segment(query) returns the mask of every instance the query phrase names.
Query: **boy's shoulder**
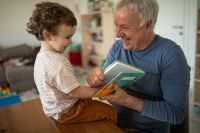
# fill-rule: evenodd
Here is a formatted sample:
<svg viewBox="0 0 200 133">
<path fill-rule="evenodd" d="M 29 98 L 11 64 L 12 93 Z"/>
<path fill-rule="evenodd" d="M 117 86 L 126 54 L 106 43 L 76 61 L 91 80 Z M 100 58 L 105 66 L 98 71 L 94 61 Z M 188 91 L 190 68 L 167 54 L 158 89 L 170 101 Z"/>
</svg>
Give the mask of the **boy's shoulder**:
<svg viewBox="0 0 200 133">
<path fill-rule="evenodd" d="M 53 59 L 65 59 L 66 58 L 64 54 L 55 52 L 41 52 L 43 53 L 38 53 L 37 57 L 39 58 L 43 58 L 51 60 Z M 56 61 L 58 60 L 54 60 Z"/>
<path fill-rule="evenodd" d="M 45 52 L 43 53 L 38 53 L 37 57 L 36 58 L 36 62 L 38 62 L 38 64 L 44 64 L 49 63 L 48 66 L 54 65 L 56 66 L 60 64 L 65 64 L 67 61 L 68 63 L 68 61 L 67 57 L 63 54 L 58 53 L 54 52 Z"/>
</svg>

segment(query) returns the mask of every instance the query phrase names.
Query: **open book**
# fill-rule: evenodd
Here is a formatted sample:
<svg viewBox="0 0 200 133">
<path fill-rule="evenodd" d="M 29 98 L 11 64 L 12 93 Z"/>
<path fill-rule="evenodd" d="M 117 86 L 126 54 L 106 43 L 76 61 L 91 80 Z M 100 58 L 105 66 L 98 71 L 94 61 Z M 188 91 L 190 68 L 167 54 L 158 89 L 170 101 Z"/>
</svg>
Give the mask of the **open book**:
<svg viewBox="0 0 200 133">
<path fill-rule="evenodd" d="M 115 61 L 107 67 L 104 71 L 105 80 L 103 82 L 103 86 L 99 88 L 99 90 L 95 95 L 95 97 L 102 97 L 114 92 L 113 86 L 117 85 L 121 88 L 122 88 L 131 83 L 133 83 L 140 79 L 144 74 L 145 76 L 145 71 L 139 68 L 122 62 L 118 60 Z"/>
</svg>

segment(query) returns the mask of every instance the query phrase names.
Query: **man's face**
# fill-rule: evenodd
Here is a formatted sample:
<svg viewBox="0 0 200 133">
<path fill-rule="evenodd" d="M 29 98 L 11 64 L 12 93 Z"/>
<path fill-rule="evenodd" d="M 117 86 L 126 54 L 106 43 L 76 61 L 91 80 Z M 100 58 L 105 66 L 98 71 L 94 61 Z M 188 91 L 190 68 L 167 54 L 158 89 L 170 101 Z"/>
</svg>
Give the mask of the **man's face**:
<svg viewBox="0 0 200 133">
<path fill-rule="evenodd" d="M 114 13 L 114 21 L 116 28 L 116 37 L 118 38 L 122 38 L 123 42 L 123 46 L 125 49 L 132 50 L 140 50 L 144 47 L 145 43 L 145 38 L 146 38 L 148 34 L 146 25 L 145 24 L 141 26 L 140 23 L 140 19 L 137 13 L 131 10 L 126 9 L 122 8 L 117 8 Z"/>
</svg>

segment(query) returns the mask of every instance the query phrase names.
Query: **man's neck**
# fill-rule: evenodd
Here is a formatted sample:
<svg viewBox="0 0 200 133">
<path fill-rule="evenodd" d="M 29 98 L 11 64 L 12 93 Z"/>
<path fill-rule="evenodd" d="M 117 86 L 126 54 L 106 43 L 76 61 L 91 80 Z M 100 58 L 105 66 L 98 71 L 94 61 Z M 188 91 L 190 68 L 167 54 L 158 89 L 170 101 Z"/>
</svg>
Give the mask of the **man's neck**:
<svg viewBox="0 0 200 133">
<path fill-rule="evenodd" d="M 148 47 L 150 46 L 148 45 L 152 45 L 151 44 L 154 40 L 156 35 L 155 35 L 153 31 L 149 36 L 144 42 L 143 44 L 144 44 L 142 48 L 139 50 L 143 50 L 147 48 Z"/>
</svg>

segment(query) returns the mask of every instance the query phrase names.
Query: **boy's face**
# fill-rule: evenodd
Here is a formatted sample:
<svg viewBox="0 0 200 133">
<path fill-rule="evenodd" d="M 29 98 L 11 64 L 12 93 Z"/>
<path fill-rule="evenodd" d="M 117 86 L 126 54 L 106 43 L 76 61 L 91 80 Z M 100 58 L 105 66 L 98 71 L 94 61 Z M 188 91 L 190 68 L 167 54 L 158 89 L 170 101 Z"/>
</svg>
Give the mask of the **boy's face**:
<svg viewBox="0 0 200 133">
<path fill-rule="evenodd" d="M 49 44 L 55 51 L 60 52 L 64 52 L 67 47 L 72 43 L 72 37 L 75 32 L 76 28 L 76 26 L 67 26 L 63 24 L 61 26 L 60 24 L 57 28 L 57 35 L 53 35 L 51 34 L 50 36 L 51 40 Z"/>
</svg>

